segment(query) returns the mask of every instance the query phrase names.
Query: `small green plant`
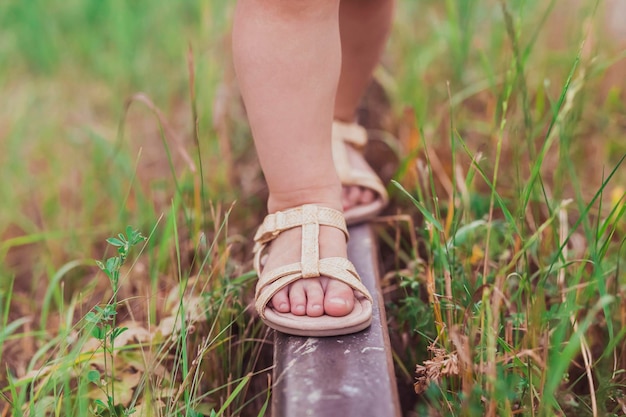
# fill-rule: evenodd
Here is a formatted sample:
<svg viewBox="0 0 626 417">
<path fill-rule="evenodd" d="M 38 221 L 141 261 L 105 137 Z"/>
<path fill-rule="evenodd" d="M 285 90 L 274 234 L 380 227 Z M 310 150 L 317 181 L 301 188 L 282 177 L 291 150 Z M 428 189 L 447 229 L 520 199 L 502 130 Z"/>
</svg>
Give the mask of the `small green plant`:
<svg viewBox="0 0 626 417">
<path fill-rule="evenodd" d="M 100 399 L 95 400 L 95 415 L 104 415 L 107 410 L 110 416 L 129 416 L 135 411 L 131 408 L 125 409 L 116 406 L 114 386 L 115 381 L 114 374 L 114 366 L 108 367 L 107 356 L 112 364 L 114 359 L 115 339 L 128 328 L 116 326 L 116 319 L 118 303 L 117 298 L 121 268 L 124 264 L 132 247 L 148 239 L 138 231 L 128 225 L 125 236 L 122 232 L 116 237 L 111 237 L 106 240 L 109 244 L 117 248 L 117 255 L 102 261 L 96 261 L 97 266 L 107 275 L 111 283 L 113 292 L 112 300 L 103 307 L 97 306 L 85 316 L 85 320 L 93 324 L 91 331 L 92 336 L 101 341 L 104 354 L 104 366 L 105 372 L 104 383 L 102 383 L 102 376 L 98 370 L 90 370 L 87 375 L 89 382 L 96 384 L 106 394 L 107 404 Z M 105 382 L 110 379 L 110 384 Z"/>
</svg>

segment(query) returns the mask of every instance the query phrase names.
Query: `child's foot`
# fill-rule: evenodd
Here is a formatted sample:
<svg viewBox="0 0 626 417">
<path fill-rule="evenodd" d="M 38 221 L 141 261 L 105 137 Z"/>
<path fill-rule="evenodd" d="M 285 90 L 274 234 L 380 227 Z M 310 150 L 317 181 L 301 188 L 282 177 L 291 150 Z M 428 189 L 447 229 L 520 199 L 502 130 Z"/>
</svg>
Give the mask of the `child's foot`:
<svg viewBox="0 0 626 417">
<path fill-rule="evenodd" d="M 366 129 L 356 123 L 349 123 L 336 120 L 333 123 L 332 139 L 334 164 L 343 187 L 342 196 L 342 204 L 346 221 L 350 225 L 369 220 L 377 216 L 384 208 L 389 200 L 385 187 L 378 176 L 369 165 L 360 151 L 367 144 L 368 136 Z"/>
<path fill-rule="evenodd" d="M 347 228 L 341 211 L 320 203 L 307 203 L 274 212 L 269 204 L 271 214 L 265 218 L 255 234 L 255 268 L 259 276 L 255 294 L 255 307 L 261 318 L 269 327 L 287 334 L 312 337 L 321 337 L 351 334 L 365 329 L 371 324 L 373 299 L 367 288 L 362 282 L 354 266 L 346 257 Z M 340 189 L 338 183 L 334 195 L 329 206 L 338 206 Z"/>
<path fill-rule="evenodd" d="M 352 312 L 355 300 L 353 290 L 347 285 L 339 281 L 325 277 L 302 279 L 290 285 L 276 294 L 271 301 L 272 307 L 277 311 L 283 313 L 291 313 L 295 315 L 317 317 L 324 315 L 337 316 L 344 316 Z M 271 244 L 269 248 L 269 254 L 262 268 L 269 270 L 299 261 L 301 257 L 301 228 L 295 228 L 281 233 Z M 335 257 L 347 257 L 347 244 L 343 232 L 332 227 L 320 226 L 319 239 L 320 258 Z"/>
<path fill-rule="evenodd" d="M 344 185 L 342 188 L 342 202 L 343 210 L 347 211 L 357 206 L 370 204 L 376 200 L 376 194 L 372 189 L 360 186 L 352 185 Z M 374 177 L 376 174 L 367 162 L 362 154 L 352 146 L 348 144 L 345 144 L 346 152 L 350 166 L 356 169 L 356 170 L 370 172 Z"/>
</svg>

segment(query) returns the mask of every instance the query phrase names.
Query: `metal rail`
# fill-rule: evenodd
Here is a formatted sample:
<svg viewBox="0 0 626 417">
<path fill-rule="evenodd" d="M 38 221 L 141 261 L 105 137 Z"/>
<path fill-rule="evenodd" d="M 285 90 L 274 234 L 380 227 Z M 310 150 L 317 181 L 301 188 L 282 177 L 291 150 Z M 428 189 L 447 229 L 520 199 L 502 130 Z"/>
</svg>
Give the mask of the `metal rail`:
<svg viewBox="0 0 626 417">
<path fill-rule="evenodd" d="M 348 255 L 374 299 L 372 326 L 361 333 L 337 337 L 312 338 L 289 336 L 276 331 L 274 349 L 274 381 L 272 403 L 272 417 L 322 416 L 327 417 L 393 417 L 401 415 L 383 302 L 380 290 L 377 248 L 371 226 L 364 224 L 350 228 L 350 241 L 348 245 Z"/>
</svg>

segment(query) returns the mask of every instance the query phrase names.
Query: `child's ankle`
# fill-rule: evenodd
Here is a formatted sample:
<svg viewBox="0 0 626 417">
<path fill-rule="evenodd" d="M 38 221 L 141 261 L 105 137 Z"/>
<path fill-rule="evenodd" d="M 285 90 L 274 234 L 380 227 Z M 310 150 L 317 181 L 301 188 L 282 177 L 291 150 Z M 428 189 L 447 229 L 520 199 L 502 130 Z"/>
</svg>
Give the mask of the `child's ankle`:
<svg viewBox="0 0 626 417">
<path fill-rule="evenodd" d="M 341 193 L 341 187 L 330 187 L 316 188 L 311 190 L 301 189 L 288 192 L 270 193 L 268 201 L 268 212 L 273 213 L 278 211 L 282 211 L 301 206 L 305 204 L 313 204 L 334 209 L 342 212 Z"/>
</svg>

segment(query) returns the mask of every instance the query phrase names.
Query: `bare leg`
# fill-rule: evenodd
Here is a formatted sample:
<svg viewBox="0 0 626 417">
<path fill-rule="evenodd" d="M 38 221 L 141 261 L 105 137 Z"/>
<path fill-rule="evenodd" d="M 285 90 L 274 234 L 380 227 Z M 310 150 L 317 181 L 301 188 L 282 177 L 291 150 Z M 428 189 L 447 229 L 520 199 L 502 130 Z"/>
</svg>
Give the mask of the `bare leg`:
<svg viewBox="0 0 626 417">
<path fill-rule="evenodd" d="M 273 212 L 311 203 L 341 210 L 341 187 L 333 165 L 330 138 L 333 109 L 341 65 L 339 22 L 339 0 L 239 0 L 236 11 L 233 33 L 233 47 L 234 63 L 260 161 L 269 189 L 268 211 Z M 353 310 L 354 294 L 349 287 L 335 280 L 322 278 L 302 280 L 274 296 L 272 303 L 276 310 L 300 315 L 319 316 L 323 314 L 342 316 Z M 271 268 L 297 261 L 300 254 L 300 230 L 291 230 L 280 235 L 272 244 L 265 268 Z M 346 256 L 346 242 L 341 232 L 333 228 L 320 227 L 321 257 Z"/>
<path fill-rule="evenodd" d="M 334 118 L 346 122 L 353 122 L 356 116 L 356 110 L 365 91 L 372 79 L 374 70 L 378 64 L 386 43 L 391 28 L 395 0 L 341 0 L 340 11 L 340 30 L 342 53 L 342 61 L 341 74 L 335 102 Z M 342 201 L 344 209 L 360 204 L 368 203 L 374 200 L 375 196 L 371 190 L 354 187 L 344 187 L 342 194 Z M 349 147 L 349 154 L 352 165 L 364 169 L 369 169 L 361 154 Z"/>
<path fill-rule="evenodd" d="M 342 64 L 334 111 L 334 118 L 344 121 L 350 122 L 354 120 L 357 107 L 366 89 L 369 85 L 374 71 L 379 62 L 390 32 L 395 0 L 341 0 L 340 11 L 340 30 L 342 54 Z"/>
</svg>

